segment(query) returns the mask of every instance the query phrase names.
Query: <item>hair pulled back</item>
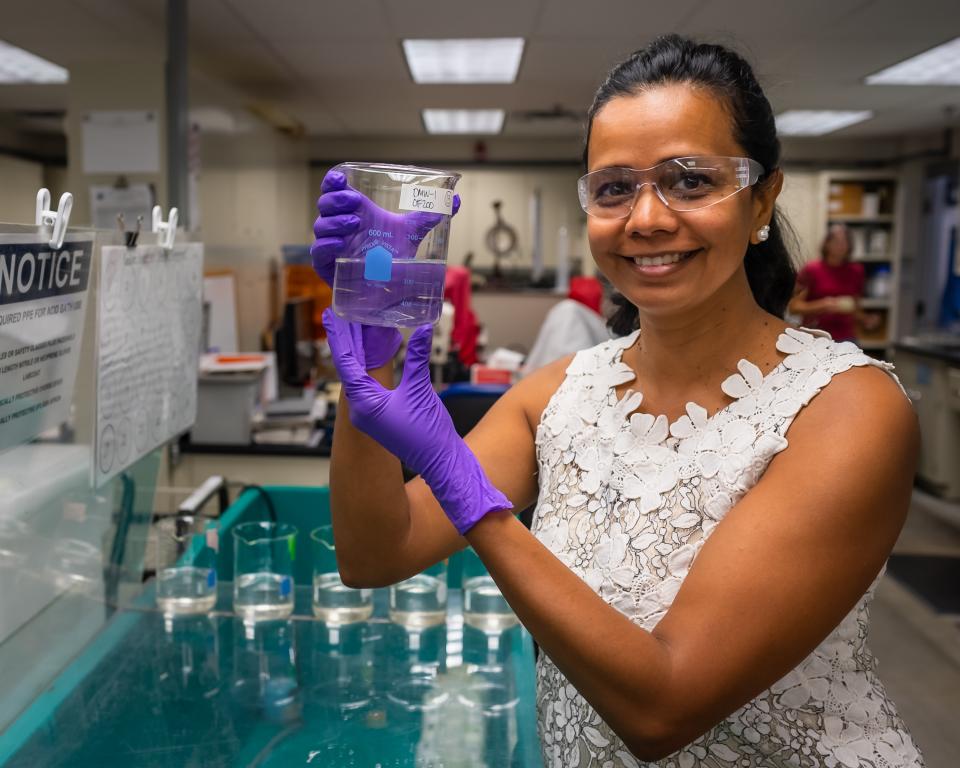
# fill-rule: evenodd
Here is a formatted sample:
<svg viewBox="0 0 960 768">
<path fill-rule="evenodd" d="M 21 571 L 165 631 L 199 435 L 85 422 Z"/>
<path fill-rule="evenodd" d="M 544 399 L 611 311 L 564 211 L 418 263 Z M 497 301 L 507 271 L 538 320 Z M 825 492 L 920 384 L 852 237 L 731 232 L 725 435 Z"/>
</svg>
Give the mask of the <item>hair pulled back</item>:
<svg viewBox="0 0 960 768">
<path fill-rule="evenodd" d="M 731 117 L 735 140 L 765 169 L 758 184 L 764 184 L 780 164 L 780 147 L 772 109 L 750 66 L 740 55 L 722 46 L 698 43 L 678 35 L 669 35 L 658 38 L 617 65 L 599 88 L 588 112 L 584 162 L 585 166 L 594 116 L 613 98 L 638 94 L 645 87 L 685 83 L 708 89 L 724 104 Z M 786 238 L 792 236 L 787 223 L 775 206 L 770 225 L 769 237 L 764 243 L 748 245 L 744 264 L 750 287 L 758 306 L 782 318 L 794 288 L 796 272 Z M 607 323 L 615 334 L 623 335 L 637 329 L 639 321 L 637 308 L 621 295 L 615 295 L 612 300 L 618 308 Z"/>
</svg>

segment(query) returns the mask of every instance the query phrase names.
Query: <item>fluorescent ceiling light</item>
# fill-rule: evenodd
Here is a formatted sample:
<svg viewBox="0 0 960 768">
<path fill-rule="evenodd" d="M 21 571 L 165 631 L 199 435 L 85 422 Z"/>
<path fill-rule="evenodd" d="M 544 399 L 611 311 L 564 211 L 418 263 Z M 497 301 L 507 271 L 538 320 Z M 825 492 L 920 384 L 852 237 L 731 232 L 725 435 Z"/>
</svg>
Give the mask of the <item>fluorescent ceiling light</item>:
<svg viewBox="0 0 960 768">
<path fill-rule="evenodd" d="M 506 113 L 503 109 L 450 110 L 446 109 L 424 109 L 422 112 L 424 124 L 429 134 L 496 134 L 501 131 Z"/>
<path fill-rule="evenodd" d="M 865 83 L 873 85 L 881 84 L 926 85 L 960 85 L 960 36 L 948 42 L 940 45 L 867 77 Z"/>
<path fill-rule="evenodd" d="M 4 42 L 0 40 L 0 84 L 42 83 L 46 84 L 63 83 L 67 82 L 69 77 L 66 69 L 22 49 Z"/>
<path fill-rule="evenodd" d="M 813 110 L 788 110 L 775 117 L 778 134 L 786 136 L 814 136 L 827 134 L 848 126 L 865 121 L 873 117 L 873 111 Z"/>
<path fill-rule="evenodd" d="M 452 83 L 513 83 L 516 79 L 524 45 L 524 38 L 492 38 L 488 39 L 403 39 L 403 48 L 414 83 L 423 84 Z"/>
</svg>

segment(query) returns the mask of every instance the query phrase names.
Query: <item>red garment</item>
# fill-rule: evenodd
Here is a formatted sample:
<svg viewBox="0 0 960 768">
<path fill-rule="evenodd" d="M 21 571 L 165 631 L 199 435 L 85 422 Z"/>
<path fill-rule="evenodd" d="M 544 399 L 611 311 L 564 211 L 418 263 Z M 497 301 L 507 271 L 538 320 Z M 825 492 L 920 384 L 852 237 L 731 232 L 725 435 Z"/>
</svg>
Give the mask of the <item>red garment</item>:
<svg viewBox="0 0 960 768">
<path fill-rule="evenodd" d="M 575 276 L 570 279 L 569 286 L 568 297 L 575 300 L 588 307 L 598 314 L 601 314 L 601 306 L 603 291 L 601 284 L 596 278 L 591 277 Z"/>
<path fill-rule="evenodd" d="M 477 362 L 477 341 L 479 334 L 479 326 L 471 304 L 472 289 L 469 269 L 464 266 L 448 266 L 445 275 L 444 300 L 450 302 L 454 308 L 454 321 L 451 336 L 452 345 L 463 365 L 469 366 Z"/>
<path fill-rule="evenodd" d="M 798 286 L 807 290 L 806 300 L 812 301 L 828 297 L 851 297 L 858 298 L 862 295 L 865 279 L 863 263 L 849 262 L 833 267 L 822 261 L 815 261 L 807 264 L 800 271 L 797 278 Z M 853 340 L 856 335 L 855 315 L 851 314 L 835 313 L 820 314 L 803 316 L 802 323 L 805 327 L 816 328 L 826 331 L 837 341 Z"/>
</svg>

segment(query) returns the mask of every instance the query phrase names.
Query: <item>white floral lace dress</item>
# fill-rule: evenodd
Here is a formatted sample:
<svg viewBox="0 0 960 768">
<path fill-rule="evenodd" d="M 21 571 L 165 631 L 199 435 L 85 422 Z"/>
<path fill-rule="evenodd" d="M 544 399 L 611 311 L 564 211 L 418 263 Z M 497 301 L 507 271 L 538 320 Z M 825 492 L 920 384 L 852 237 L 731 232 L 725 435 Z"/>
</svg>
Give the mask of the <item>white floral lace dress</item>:
<svg viewBox="0 0 960 768">
<path fill-rule="evenodd" d="M 615 388 L 636 378 L 621 357 L 640 332 L 578 353 L 567 369 L 565 379 L 544 410 L 536 435 L 540 494 L 532 526 L 536 537 L 609 603 L 646 630 L 652 630 L 668 610 L 699 549 L 724 515 L 758 480 L 774 455 L 788 446 L 785 435 L 795 416 L 836 374 L 855 366 L 876 365 L 890 372 L 893 366 L 869 358 L 852 343 L 837 343 L 821 332 L 787 329 L 776 345 L 787 356 L 766 375 L 745 359 L 721 387 L 734 401 L 712 416 L 693 402 L 673 425 L 664 417 L 635 412 L 643 396 L 631 391 L 618 401 Z M 869 768 L 921 767 L 922 759 L 875 672 L 875 661 L 866 644 L 868 610 L 876 581 L 837 628 L 795 670 L 691 744 L 655 765 L 673 768 L 767 768 L 779 766 Z M 537 710 L 546 768 L 608 768 L 641 764 L 543 653 L 537 664 Z"/>
</svg>

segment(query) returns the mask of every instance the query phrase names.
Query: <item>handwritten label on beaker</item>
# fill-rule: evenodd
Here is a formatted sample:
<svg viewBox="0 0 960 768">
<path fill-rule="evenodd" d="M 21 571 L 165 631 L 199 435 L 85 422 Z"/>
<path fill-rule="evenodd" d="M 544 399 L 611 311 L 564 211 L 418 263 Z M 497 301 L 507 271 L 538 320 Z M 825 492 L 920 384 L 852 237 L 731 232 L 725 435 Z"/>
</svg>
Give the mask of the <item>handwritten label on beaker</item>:
<svg viewBox="0 0 960 768">
<path fill-rule="evenodd" d="M 427 212 L 452 215 L 454 191 L 448 189 L 422 186 L 411 184 L 402 184 L 399 207 L 402 210 Z"/>
</svg>

